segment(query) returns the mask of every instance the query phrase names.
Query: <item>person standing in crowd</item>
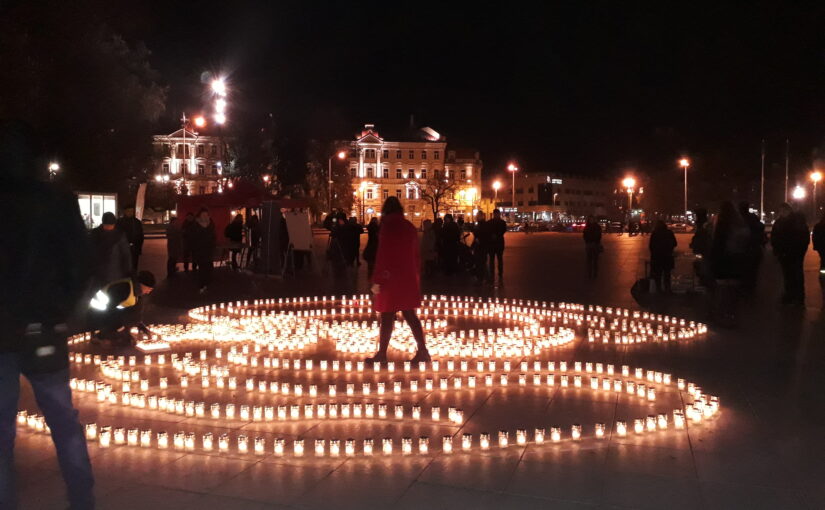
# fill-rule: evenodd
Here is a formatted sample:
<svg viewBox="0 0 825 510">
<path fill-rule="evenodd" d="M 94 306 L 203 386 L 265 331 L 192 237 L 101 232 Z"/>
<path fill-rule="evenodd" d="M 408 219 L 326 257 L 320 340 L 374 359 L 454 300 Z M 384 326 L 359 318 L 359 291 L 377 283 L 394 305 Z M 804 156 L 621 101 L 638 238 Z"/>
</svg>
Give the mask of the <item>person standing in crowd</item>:
<svg viewBox="0 0 825 510">
<path fill-rule="evenodd" d="M 248 240 L 250 247 L 250 251 L 247 262 L 247 266 L 251 266 L 258 258 L 258 252 L 260 244 L 261 234 L 260 220 L 256 214 L 253 213 L 248 216 L 246 225 Z"/>
<path fill-rule="evenodd" d="M 657 220 L 649 240 L 649 245 L 651 269 L 651 274 L 658 292 L 671 292 L 671 272 L 674 266 L 674 259 L 673 252 L 677 245 L 677 242 L 674 234 L 666 225 L 663 220 Z"/>
<path fill-rule="evenodd" d="M 142 248 L 144 241 L 144 234 L 141 221 L 135 217 L 135 208 L 130 206 L 125 208 L 123 212 L 123 216 L 117 220 L 117 229 L 122 231 L 125 235 L 130 248 L 132 260 L 132 267 L 133 271 L 137 271 L 139 258 L 142 253 Z"/>
<path fill-rule="evenodd" d="M 363 252 L 363 257 L 367 264 L 367 270 L 368 278 L 371 278 L 373 273 L 378 247 L 380 226 L 376 217 L 372 217 L 367 226 L 367 230 L 368 238 L 367 243 Z"/>
<path fill-rule="evenodd" d="M 420 263 L 417 231 L 413 225 L 404 218 L 404 210 L 398 198 L 391 196 L 384 201 L 375 270 L 372 279 L 373 307 L 380 315 L 379 349 L 375 354 L 366 361 L 376 363 L 387 362 L 387 352 L 392 334 L 397 313 L 401 312 L 417 343 L 417 351 L 411 362 L 429 362 L 431 358 L 426 346 L 422 325 L 415 311 L 421 304 L 420 281 Z"/>
<path fill-rule="evenodd" d="M 347 265 L 351 267 L 360 266 L 359 251 L 360 253 L 360 238 L 363 231 L 362 225 L 358 223 L 357 219 L 354 216 L 349 218 L 346 231 L 346 241 L 345 252 L 347 259 Z"/>
<path fill-rule="evenodd" d="M 192 228 L 191 237 L 191 243 L 193 259 L 198 269 L 198 282 L 199 292 L 202 294 L 206 292 L 211 280 L 216 242 L 215 227 L 207 208 L 201 208 L 196 217 Z"/>
<path fill-rule="evenodd" d="M 197 266 L 192 253 L 192 235 L 194 228 L 195 218 L 193 213 L 189 212 L 185 217 L 182 224 L 183 244 L 183 263 L 185 272 L 189 272 L 190 262 L 191 262 L 193 271 L 197 271 Z"/>
<path fill-rule="evenodd" d="M 714 223 L 707 255 L 708 268 L 712 282 L 709 286 L 713 291 L 712 299 L 711 315 L 716 317 L 720 325 L 735 326 L 737 322 L 738 287 L 747 276 L 749 252 L 752 232 L 730 200 L 721 204 Z"/>
<path fill-rule="evenodd" d="M 102 223 L 90 232 L 89 236 L 92 252 L 92 288 L 96 290 L 112 282 L 129 276 L 133 271 L 130 248 L 125 235 L 122 231 L 115 228 L 116 218 L 112 212 L 105 212 L 102 217 Z"/>
<path fill-rule="evenodd" d="M 436 246 L 436 235 L 432 220 L 426 218 L 422 224 L 422 233 L 420 249 L 420 255 L 423 267 L 423 272 L 425 277 L 430 277 L 435 273 L 435 269 L 437 257 Z"/>
<path fill-rule="evenodd" d="M 445 274 L 449 276 L 453 275 L 457 269 L 458 245 L 461 241 L 461 233 L 458 226 L 454 220 L 452 214 L 446 214 L 444 217 L 444 223 L 442 229 L 442 235 L 440 251 L 441 256 L 444 267 Z"/>
<path fill-rule="evenodd" d="M 739 203 L 739 214 L 748 230 L 749 234 L 747 239 L 746 254 L 744 261 L 742 283 L 742 287 L 745 292 L 750 293 L 754 291 L 756 285 L 759 268 L 763 257 L 763 249 L 765 237 L 765 227 L 756 214 L 750 212 L 750 205 L 746 202 Z"/>
<path fill-rule="evenodd" d="M 182 228 L 176 217 L 172 217 L 169 222 L 166 229 L 167 251 L 167 278 L 173 278 L 177 272 L 177 265 L 183 256 L 184 248 L 183 233 Z"/>
<path fill-rule="evenodd" d="M 490 276 L 494 279 L 496 272 L 496 262 L 497 268 L 499 283 L 503 283 L 503 253 L 505 246 L 504 237 L 507 231 L 507 227 L 506 222 L 502 219 L 500 210 L 496 208 L 493 212 L 493 217 L 490 221 L 490 249 L 489 254 Z"/>
<path fill-rule="evenodd" d="M 347 231 L 348 227 L 346 214 L 340 211 L 335 219 L 329 237 L 329 241 L 327 249 L 327 257 L 336 276 L 341 276 L 345 272 L 347 259 L 346 255 L 347 237 Z"/>
<path fill-rule="evenodd" d="M 803 262 L 810 240 L 810 232 L 803 215 L 794 211 L 788 203 L 782 203 L 779 208 L 779 216 L 773 224 L 771 235 L 771 244 L 774 254 L 778 259 L 782 269 L 784 281 L 784 292 L 781 300 L 782 304 L 805 306 Z"/>
<path fill-rule="evenodd" d="M 241 250 L 243 241 L 243 215 L 238 213 L 233 218 L 231 222 L 225 227 L 224 234 L 225 238 L 229 240 L 231 244 L 230 248 L 231 264 L 233 270 L 237 271 L 239 266 L 238 263 L 238 256 Z"/>
<path fill-rule="evenodd" d="M 593 216 L 588 216 L 583 231 L 583 238 L 585 245 L 586 259 L 587 277 L 594 280 L 598 275 L 598 259 L 603 249 L 601 242 L 602 232 L 600 226 Z"/>
<path fill-rule="evenodd" d="M 825 275 L 825 214 L 824 212 L 818 223 L 814 227 L 812 236 L 813 244 L 813 248 L 818 254 L 820 258 L 820 262 L 819 271 L 820 275 Z"/>
<path fill-rule="evenodd" d="M 5 242 L 0 243 L 0 509 L 17 508 L 14 449 L 21 374 L 28 380 L 55 446 L 59 468 L 66 485 L 69 507 L 74 510 L 94 509 L 94 480 L 83 430 L 72 402 L 67 339 L 68 329 L 65 323 L 80 302 L 87 286 L 89 257 L 86 232 L 75 195 L 52 184 L 38 179 L 38 169 L 43 168 L 36 156 L 35 142 L 29 127 L 17 121 L 6 121 L 0 127 L 0 215 L 5 221 L 4 232 Z M 46 476 L 45 470 L 37 469 L 30 476 Z M 22 508 L 35 507 L 34 501 L 25 501 Z"/>
<path fill-rule="evenodd" d="M 487 279 L 488 272 L 487 263 L 488 254 L 490 251 L 490 242 L 491 238 L 490 225 L 485 219 L 484 213 L 479 211 L 476 218 L 476 222 L 473 229 L 473 253 L 476 273 L 476 277 L 479 283 L 484 283 Z"/>
</svg>

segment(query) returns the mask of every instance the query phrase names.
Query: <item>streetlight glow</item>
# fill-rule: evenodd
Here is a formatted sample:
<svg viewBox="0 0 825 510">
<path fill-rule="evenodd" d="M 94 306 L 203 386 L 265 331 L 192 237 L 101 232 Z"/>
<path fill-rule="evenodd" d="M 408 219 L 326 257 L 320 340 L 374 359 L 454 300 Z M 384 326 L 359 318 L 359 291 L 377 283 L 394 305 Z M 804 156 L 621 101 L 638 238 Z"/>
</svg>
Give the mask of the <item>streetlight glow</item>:
<svg viewBox="0 0 825 510">
<path fill-rule="evenodd" d="M 346 158 L 347 155 L 345 151 L 342 150 L 337 153 L 337 157 L 342 160 Z"/>
<path fill-rule="evenodd" d="M 806 193 L 804 188 L 800 186 L 796 186 L 793 191 L 792 194 L 792 198 L 796 200 L 801 200 L 805 198 L 806 197 Z"/>
<path fill-rule="evenodd" d="M 817 183 L 821 181 L 823 176 L 822 172 L 817 170 L 810 172 L 810 178 L 812 182 Z"/>
<path fill-rule="evenodd" d="M 684 158 L 680 159 L 679 163 L 681 167 L 686 168 L 690 166 L 690 162 L 687 158 Z"/>
<path fill-rule="evenodd" d="M 518 167 L 513 163 L 510 163 L 507 168 L 509 172 L 514 172 L 518 171 Z"/>
<path fill-rule="evenodd" d="M 211 83 L 211 87 L 213 92 L 217 95 L 223 97 L 227 94 L 226 88 L 226 84 L 224 78 L 215 78 Z"/>
<path fill-rule="evenodd" d="M 204 117 L 202 116 L 198 116 L 194 118 L 194 123 L 197 127 L 201 128 L 205 126 L 206 125 L 206 121 Z"/>
<path fill-rule="evenodd" d="M 54 172 L 56 172 L 60 170 L 60 167 L 58 163 L 56 162 L 51 162 L 48 167 L 49 171 Z"/>
<path fill-rule="evenodd" d="M 493 190 L 497 192 L 501 187 L 501 182 L 497 180 L 492 183 Z"/>
<path fill-rule="evenodd" d="M 224 113 L 220 112 L 219 112 L 215 114 L 214 118 L 216 123 L 220 124 L 224 124 L 226 121 L 226 117 Z"/>
<path fill-rule="evenodd" d="M 624 178 L 622 182 L 622 185 L 626 188 L 631 189 L 635 187 L 636 183 L 636 182 L 635 178 L 629 176 L 625 178 Z"/>
</svg>

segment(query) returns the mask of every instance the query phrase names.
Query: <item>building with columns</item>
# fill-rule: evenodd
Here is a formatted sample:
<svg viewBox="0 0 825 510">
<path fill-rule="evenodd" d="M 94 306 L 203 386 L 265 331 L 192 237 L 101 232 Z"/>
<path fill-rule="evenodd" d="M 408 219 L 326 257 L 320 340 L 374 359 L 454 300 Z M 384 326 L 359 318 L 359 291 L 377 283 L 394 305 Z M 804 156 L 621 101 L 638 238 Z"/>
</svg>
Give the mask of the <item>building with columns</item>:
<svg viewBox="0 0 825 510">
<path fill-rule="evenodd" d="M 181 128 L 168 135 L 157 135 L 153 137 L 156 165 L 154 176 L 155 182 L 170 182 L 175 183 L 178 193 L 191 195 L 221 192 L 221 183 L 226 148 L 220 137 L 200 134 L 187 126 L 186 130 Z"/>
<path fill-rule="evenodd" d="M 349 153 L 347 161 L 351 175 L 355 204 L 353 214 L 361 221 L 366 222 L 379 215 L 384 200 L 390 196 L 397 196 L 404 206 L 408 219 L 418 226 L 426 218 L 433 219 L 432 203 L 425 198 L 429 195 L 441 194 L 440 214 L 463 215 L 468 220 L 478 206 L 480 199 L 481 173 L 483 165 L 478 152 L 454 150 L 448 147 L 446 138 L 431 128 L 425 127 L 391 140 L 382 137 L 373 124 L 366 124 L 363 129 L 352 141 L 340 142 L 339 147 Z"/>
</svg>

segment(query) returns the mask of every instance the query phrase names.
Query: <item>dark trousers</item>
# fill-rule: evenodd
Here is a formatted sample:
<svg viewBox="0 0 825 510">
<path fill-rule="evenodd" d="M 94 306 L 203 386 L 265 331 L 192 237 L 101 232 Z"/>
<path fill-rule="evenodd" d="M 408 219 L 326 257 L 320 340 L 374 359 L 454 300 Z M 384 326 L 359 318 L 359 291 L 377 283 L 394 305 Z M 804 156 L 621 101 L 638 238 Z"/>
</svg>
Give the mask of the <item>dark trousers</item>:
<svg viewBox="0 0 825 510">
<path fill-rule="evenodd" d="M 133 269 L 135 271 L 137 271 L 140 254 L 140 249 L 133 245 L 130 245 L 131 256 Z"/>
<path fill-rule="evenodd" d="M 200 256 L 195 258 L 195 264 L 197 264 L 198 286 L 200 288 L 206 287 L 211 283 L 211 279 L 213 264 L 211 256 Z"/>
<path fill-rule="evenodd" d="M 379 344 L 378 355 L 385 356 L 387 351 L 394 327 L 396 312 L 382 312 L 380 315 Z M 426 352 L 425 338 L 422 325 L 414 310 L 406 310 L 401 312 L 410 329 L 417 344 L 417 350 Z"/>
<path fill-rule="evenodd" d="M 601 245 L 596 243 L 586 244 L 586 259 L 587 277 L 594 280 L 598 274 L 598 260 L 601 249 Z"/>
<path fill-rule="evenodd" d="M 190 262 L 192 262 L 192 267 L 193 271 L 197 271 L 197 264 L 194 260 L 193 253 L 191 249 L 186 249 L 185 247 L 183 254 L 183 261 L 184 271 L 189 271 Z"/>
<path fill-rule="evenodd" d="M 167 271 L 167 278 L 174 276 L 176 274 L 177 270 L 178 259 L 177 256 L 168 256 L 166 267 Z"/>
<path fill-rule="evenodd" d="M 657 291 L 661 291 L 670 292 L 671 288 L 671 282 L 672 260 L 659 261 L 654 259 L 655 260 L 651 260 L 651 277 L 654 281 Z"/>
<path fill-rule="evenodd" d="M 488 254 L 489 260 L 489 265 L 490 275 L 494 276 L 496 272 L 496 260 L 497 262 L 498 274 L 499 278 L 503 277 L 503 255 L 504 247 L 494 247 L 489 250 Z"/>
<path fill-rule="evenodd" d="M 83 430 L 78 420 L 78 412 L 74 409 L 69 384 L 69 368 L 51 372 L 27 373 L 23 370 L 21 355 L 14 353 L 0 353 L 0 508 L 15 508 L 14 455 L 13 451 L 16 433 L 16 414 L 20 388 L 20 374 L 25 375 L 32 387 L 36 401 L 49 427 L 56 450 L 61 473 L 66 484 L 70 509 L 94 509 L 93 476 Z M 29 507 L 26 501 L 21 508 Z"/>
<path fill-rule="evenodd" d="M 803 304 L 805 300 L 804 287 L 804 277 L 803 268 L 804 254 L 799 255 L 785 255 L 778 257 L 782 270 L 784 282 L 784 293 L 781 301 L 786 303 Z"/>
</svg>

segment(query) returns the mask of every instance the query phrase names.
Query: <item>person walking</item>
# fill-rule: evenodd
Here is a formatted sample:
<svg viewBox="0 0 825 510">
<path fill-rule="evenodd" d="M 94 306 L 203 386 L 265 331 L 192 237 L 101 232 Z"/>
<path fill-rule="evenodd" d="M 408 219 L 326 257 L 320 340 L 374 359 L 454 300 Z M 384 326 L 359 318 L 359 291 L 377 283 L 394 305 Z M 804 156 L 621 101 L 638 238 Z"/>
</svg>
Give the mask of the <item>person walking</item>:
<svg viewBox="0 0 825 510">
<path fill-rule="evenodd" d="M 493 217 L 490 221 L 490 245 L 489 258 L 490 274 L 493 279 L 496 273 L 496 263 L 497 265 L 498 278 L 500 285 L 503 281 L 503 252 L 505 248 L 505 242 L 504 238 L 507 231 L 507 227 L 506 223 L 501 217 L 501 211 L 496 208 L 493 212 Z"/>
<path fill-rule="evenodd" d="M 657 220 L 649 240 L 649 248 L 651 259 L 651 274 L 658 292 L 671 293 L 671 272 L 674 266 L 674 261 L 673 250 L 677 247 L 677 242 L 674 234 L 666 225 L 663 220 Z"/>
<path fill-rule="evenodd" d="M 367 229 L 368 239 L 364 250 L 363 251 L 363 257 L 367 264 L 367 272 L 368 278 L 372 277 L 374 269 L 378 246 L 380 225 L 376 217 L 372 217 L 368 224 Z"/>
<path fill-rule="evenodd" d="M 184 248 L 183 231 L 181 225 L 175 217 L 172 217 L 166 229 L 167 251 L 167 278 L 171 278 L 175 276 L 177 272 L 177 264 L 183 258 Z"/>
<path fill-rule="evenodd" d="M 484 283 L 488 278 L 487 258 L 490 251 L 490 243 L 491 237 L 490 224 L 485 220 L 485 216 L 483 212 L 479 211 L 476 218 L 476 222 L 473 229 L 473 234 L 474 238 L 472 246 L 476 276 L 478 283 Z"/>
<path fill-rule="evenodd" d="M 442 236 L 441 243 L 441 249 L 440 251 L 444 268 L 445 274 L 449 276 L 453 275 L 457 271 L 458 246 L 461 241 L 461 233 L 457 224 L 454 220 L 452 214 L 446 214 L 444 217 L 444 223 L 441 232 Z"/>
<path fill-rule="evenodd" d="M 421 305 L 420 280 L 420 263 L 417 231 L 413 225 L 404 218 L 404 210 L 398 198 L 390 196 L 383 204 L 381 224 L 375 269 L 372 279 L 373 307 L 380 315 L 379 347 L 375 355 L 366 360 L 370 362 L 377 363 L 385 362 L 397 312 L 401 312 L 412 333 L 417 345 L 417 351 L 411 362 L 429 362 L 431 358 L 426 346 L 423 328 L 415 310 Z"/>
<path fill-rule="evenodd" d="M 239 267 L 238 262 L 238 256 L 242 248 L 243 238 L 243 218 L 242 214 L 236 214 L 230 223 L 225 227 L 224 234 L 225 238 L 229 240 L 231 244 L 230 248 L 231 266 L 233 270 L 237 271 Z"/>
<path fill-rule="evenodd" d="M 201 208 L 195 219 L 191 233 L 191 243 L 193 259 L 197 265 L 198 283 L 199 292 L 202 294 L 206 292 L 211 280 L 216 242 L 215 227 L 207 208 Z"/>
<path fill-rule="evenodd" d="M 788 203 L 782 203 L 779 208 L 779 216 L 773 224 L 770 241 L 774 254 L 777 258 L 782 268 L 784 283 L 784 292 L 780 303 L 789 305 L 804 306 L 805 301 L 803 264 L 806 251 L 810 242 L 810 233 L 804 217 L 801 213 L 794 211 Z"/>
<path fill-rule="evenodd" d="M 92 276 L 92 289 L 96 290 L 112 282 L 129 276 L 133 271 L 133 265 L 131 259 L 131 251 L 125 235 L 121 230 L 116 229 L 116 216 L 110 212 L 105 212 L 102 217 L 102 223 L 88 234 L 91 246 Z"/>
<path fill-rule="evenodd" d="M 813 248 L 818 254 L 820 258 L 820 262 L 819 271 L 820 275 L 825 276 L 825 214 L 824 212 L 818 223 L 814 227 L 812 236 L 813 244 Z"/>
<path fill-rule="evenodd" d="M 0 243 L 0 509 L 17 509 L 14 449 L 21 374 L 28 380 L 39 408 L 51 432 L 60 471 L 66 486 L 69 506 L 72 510 L 89 510 L 94 508 L 94 479 L 83 430 L 72 402 L 66 324 L 71 313 L 81 301 L 89 276 L 88 238 L 75 195 L 52 184 L 38 180 L 37 170 L 43 167 L 35 153 L 35 143 L 30 128 L 19 122 L 7 121 L 0 125 L 0 215 L 5 220 L 5 242 Z M 33 508 L 36 501 L 23 501 L 21 508 Z M 46 476 L 45 470 L 37 469 L 30 476 Z"/>
<path fill-rule="evenodd" d="M 587 276 L 590 280 L 598 277 L 598 259 L 603 249 L 601 242 L 602 232 L 600 226 L 593 216 L 588 216 L 583 232 L 583 239 L 585 244 Z"/>
<path fill-rule="evenodd" d="M 141 221 L 135 217 L 135 208 L 130 206 L 124 209 L 122 217 L 117 220 L 117 229 L 122 231 L 125 235 L 130 248 L 132 261 L 132 271 L 137 272 L 139 258 L 142 253 L 142 248 L 144 241 L 144 234 Z"/>
<path fill-rule="evenodd" d="M 420 248 L 420 255 L 423 267 L 423 272 L 425 277 L 430 277 L 435 273 L 437 260 L 436 242 L 436 232 L 432 221 L 426 218 L 422 224 L 422 234 Z"/>
<path fill-rule="evenodd" d="M 188 212 L 185 217 L 182 224 L 183 244 L 183 260 L 184 272 L 189 272 L 190 263 L 191 261 L 193 271 L 198 270 L 192 252 L 192 236 L 195 220 L 194 213 Z"/>
</svg>

